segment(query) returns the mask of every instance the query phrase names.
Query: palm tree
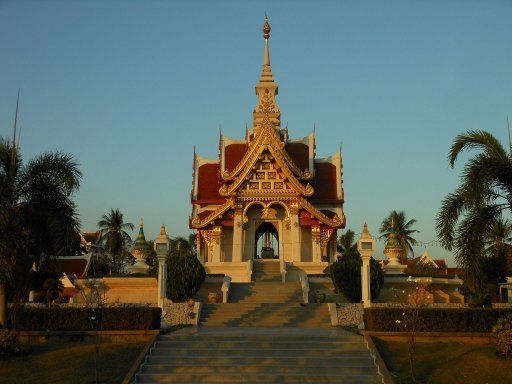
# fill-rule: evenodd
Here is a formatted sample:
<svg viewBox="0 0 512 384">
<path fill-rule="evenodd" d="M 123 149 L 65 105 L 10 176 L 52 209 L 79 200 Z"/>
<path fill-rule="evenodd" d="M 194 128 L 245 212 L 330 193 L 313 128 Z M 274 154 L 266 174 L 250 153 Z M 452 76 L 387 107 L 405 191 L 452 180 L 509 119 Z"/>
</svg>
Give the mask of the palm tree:
<svg viewBox="0 0 512 384">
<path fill-rule="evenodd" d="M 81 173 L 72 156 L 58 151 L 40 154 L 24 165 L 17 143 L 0 138 L 0 324 L 5 326 L 7 317 L 7 291 L 26 287 L 15 287 L 16 281 L 21 281 L 23 276 L 28 274 L 32 263 L 41 266 L 48 255 L 74 254 L 79 248 L 79 221 L 76 207 L 71 196 L 79 189 Z"/>
<path fill-rule="evenodd" d="M 346 232 L 341 235 L 338 239 L 338 251 L 342 253 L 343 255 L 356 249 L 356 243 L 354 242 L 355 238 L 355 233 L 351 230 L 347 230 Z"/>
<path fill-rule="evenodd" d="M 467 161 L 462 172 L 460 184 L 453 193 L 446 195 L 436 219 L 436 226 L 438 237 L 444 247 L 448 250 L 454 250 L 455 258 L 459 266 L 465 269 L 464 279 L 467 286 L 478 297 L 484 297 L 487 282 L 484 269 L 486 262 L 486 241 L 488 242 L 494 229 L 493 224 L 502 217 L 503 212 L 512 212 L 512 164 L 511 155 L 492 134 L 484 131 L 469 131 L 456 137 L 451 147 L 448 158 L 452 169 L 460 154 L 467 150 L 478 150 L 480 151 Z"/>
<path fill-rule="evenodd" d="M 98 223 L 99 231 L 99 237 L 98 242 L 105 247 L 106 251 L 109 252 L 112 257 L 112 263 L 111 272 L 116 273 L 121 273 L 123 268 L 123 261 L 126 257 L 128 252 L 128 247 L 132 240 L 126 230 L 134 230 L 134 226 L 133 223 L 125 223 L 123 213 L 118 209 L 111 209 L 109 213 L 102 215 L 101 219 Z"/>
<path fill-rule="evenodd" d="M 398 212 L 394 209 L 382 222 L 379 230 L 382 235 L 378 238 L 383 238 L 387 240 L 392 232 L 395 232 L 402 248 L 402 252 L 400 256 L 400 262 L 406 265 L 408 256 L 410 253 L 414 257 L 414 251 L 412 247 L 417 244 L 417 240 L 411 236 L 415 233 L 419 233 L 419 231 L 411 228 L 418 221 L 414 219 L 407 220 L 404 211 Z"/>
<path fill-rule="evenodd" d="M 508 219 L 499 218 L 492 223 L 486 238 L 484 241 L 486 246 L 485 250 L 485 254 L 489 257 L 495 256 L 499 254 L 505 254 L 509 248 L 512 241 L 512 225 Z"/>
</svg>

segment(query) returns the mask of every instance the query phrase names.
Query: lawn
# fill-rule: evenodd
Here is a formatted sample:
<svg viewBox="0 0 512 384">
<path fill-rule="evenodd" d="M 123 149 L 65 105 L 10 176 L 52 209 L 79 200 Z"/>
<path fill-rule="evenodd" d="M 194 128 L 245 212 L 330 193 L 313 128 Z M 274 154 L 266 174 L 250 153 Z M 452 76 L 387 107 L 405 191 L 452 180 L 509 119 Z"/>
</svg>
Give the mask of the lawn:
<svg viewBox="0 0 512 384">
<path fill-rule="evenodd" d="M 46 383 L 73 384 L 89 384 L 94 383 L 94 344 L 90 342 L 74 342 L 55 342 L 44 344 L 26 344 L 22 347 L 27 351 L 26 355 L 0 361 L 0 384 L 42 384 Z M 100 382 L 112 384 L 121 383 L 133 363 L 146 344 L 146 341 L 115 343 L 105 341 L 100 344 L 99 369 Z"/>
<path fill-rule="evenodd" d="M 493 384 L 512 383 L 512 358 L 506 360 L 495 355 L 495 347 L 491 344 L 434 343 L 416 343 L 416 373 L 419 383 L 438 384 L 456 384 L 460 383 L 467 384 Z M 407 344 L 403 342 L 392 342 L 374 338 L 375 343 L 380 353 L 397 384 L 411 383 L 409 372 L 409 367 L 407 349 Z"/>
</svg>

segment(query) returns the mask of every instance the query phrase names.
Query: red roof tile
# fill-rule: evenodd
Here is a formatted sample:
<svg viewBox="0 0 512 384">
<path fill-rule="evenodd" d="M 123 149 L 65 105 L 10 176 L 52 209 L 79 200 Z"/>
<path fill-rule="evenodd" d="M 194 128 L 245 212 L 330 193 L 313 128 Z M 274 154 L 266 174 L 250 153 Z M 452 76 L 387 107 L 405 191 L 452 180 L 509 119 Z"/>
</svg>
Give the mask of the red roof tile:
<svg viewBox="0 0 512 384">
<path fill-rule="evenodd" d="M 63 272 L 70 276 L 76 275 L 78 278 L 82 278 L 85 274 L 88 261 L 84 258 L 82 259 L 70 258 L 68 259 L 64 258 L 59 258 L 58 261 L 59 265 Z"/>
<path fill-rule="evenodd" d="M 197 214 L 198 217 L 202 220 L 215 211 L 213 210 L 207 210 L 203 211 Z"/>
<path fill-rule="evenodd" d="M 301 143 L 296 143 L 290 142 L 285 145 L 285 149 L 288 153 L 297 166 L 302 170 L 309 169 L 309 146 L 305 144 Z"/>
<path fill-rule="evenodd" d="M 90 242 L 94 242 L 93 243 L 97 240 L 99 236 L 99 232 L 83 232 L 82 235 L 86 241 Z"/>
<path fill-rule="evenodd" d="M 333 219 L 336 214 L 336 213 L 331 211 L 331 210 L 320 209 L 321 214 L 322 213 L 330 219 Z"/>
<path fill-rule="evenodd" d="M 234 169 L 242 159 L 247 150 L 247 146 L 245 143 L 241 144 L 236 142 L 235 144 L 231 144 L 225 147 L 224 159 L 225 161 L 225 168 L 230 171 Z"/>
<path fill-rule="evenodd" d="M 336 166 L 330 163 L 323 163 L 325 162 L 317 163 L 315 162 L 314 166 L 315 168 L 315 182 L 314 186 L 315 192 L 311 198 L 312 200 L 325 199 L 337 199 L 337 184 Z"/>
<path fill-rule="evenodd" d="M 220 178 L 220 164 L 216 163 L 217 164 L 204 164 L 199 167 L 198 174 L 198 183 L 197 200 L 224 200 L 222 196 L 221 197 L 219 193 L 219 189 L 222 185 Z"/>
</svg>

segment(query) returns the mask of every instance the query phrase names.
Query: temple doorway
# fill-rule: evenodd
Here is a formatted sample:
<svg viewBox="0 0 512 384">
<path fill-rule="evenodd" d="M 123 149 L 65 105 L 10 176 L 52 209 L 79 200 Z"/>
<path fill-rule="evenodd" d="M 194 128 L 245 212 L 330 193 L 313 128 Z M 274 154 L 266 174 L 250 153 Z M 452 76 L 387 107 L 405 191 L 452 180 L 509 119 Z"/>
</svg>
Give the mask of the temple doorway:
<svg viewBox="0 0 512 384">
<path fill-rule="evenodd" d="M 273 223 L 269 222 L 262 222 L 257 228 L 255 234 L 255 246 L 256 248 L 254 254 L 256 259 L 279 259 L 279 238 L 278 231 Z"/>
</svg>

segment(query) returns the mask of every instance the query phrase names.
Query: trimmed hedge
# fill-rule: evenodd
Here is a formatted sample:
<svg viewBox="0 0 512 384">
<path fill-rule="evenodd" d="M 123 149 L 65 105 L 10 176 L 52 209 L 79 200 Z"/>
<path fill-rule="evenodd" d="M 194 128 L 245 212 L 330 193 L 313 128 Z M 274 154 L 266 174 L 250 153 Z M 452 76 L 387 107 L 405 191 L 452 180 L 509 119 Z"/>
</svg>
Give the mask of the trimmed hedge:
<svg viewBox="0 0 512 384">
<path fill-rule="evenodd" d="M 498 319 L 512 313 L 512 309 L 494 308 L 418 308 L 418 320 L 415 327 L 417 332 L 466 332 L 487 333 L 491 332 Z M 412 328 L 412 322 L 413 314 L 416 309 L 395 307 L 385 307 L 364 308 L 364 322 L 366 330 L 375 331 L 398 332 L 402 331 L 406 332 Z"/>
<path fill-rule="evenodd" d="M 94 331 L 95 329 L 110 330 L 151 330 L 160 328 L 161 316 L 161 308 L 155 307 L 115 307 L 93 308 L 53 307 L 38 307 L 25 306 L 14 308 L 10 311 L 11 325 L 16 331 Z"/>
</svg>

